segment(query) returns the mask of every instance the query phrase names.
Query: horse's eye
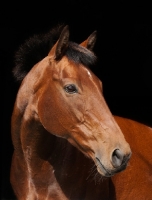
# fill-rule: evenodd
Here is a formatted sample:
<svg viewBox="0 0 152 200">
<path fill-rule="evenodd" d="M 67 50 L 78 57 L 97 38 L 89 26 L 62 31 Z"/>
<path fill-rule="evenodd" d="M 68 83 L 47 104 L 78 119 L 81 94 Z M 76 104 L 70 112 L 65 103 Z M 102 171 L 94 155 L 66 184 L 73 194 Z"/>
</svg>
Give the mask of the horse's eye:
<svg viewBox="0 0 152 200">
<path fill-rule="evenodd" d="M 68 93 L 72 94 L 73 93 L 77 93 L 78 92 L 76 86 L 73 84 L 69 84 L 65 86 L 64 85 L 64 90 Z"/>
</svg>

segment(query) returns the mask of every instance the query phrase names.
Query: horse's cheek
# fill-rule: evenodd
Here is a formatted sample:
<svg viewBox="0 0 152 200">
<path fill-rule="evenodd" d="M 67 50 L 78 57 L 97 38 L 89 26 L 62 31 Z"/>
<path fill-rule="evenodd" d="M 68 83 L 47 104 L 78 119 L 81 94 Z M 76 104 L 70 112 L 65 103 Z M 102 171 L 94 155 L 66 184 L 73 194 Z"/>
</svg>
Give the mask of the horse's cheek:
<svg viewBox="0 0 152 200">
<path fill-rule="evenodd" d="M 57 111 L 55 104 L 56 103 L 52 100 L 51 96 L 47 95 L 44 94 L 39 100 L 38 105 L 38 115 L 41 123 L 46 130 L 52 134 L 53 134 L 60 137 L 66 137 L 66 131 L 65 129 L 59 121 L 57 117 L 58 116 Z"/>
</svg>

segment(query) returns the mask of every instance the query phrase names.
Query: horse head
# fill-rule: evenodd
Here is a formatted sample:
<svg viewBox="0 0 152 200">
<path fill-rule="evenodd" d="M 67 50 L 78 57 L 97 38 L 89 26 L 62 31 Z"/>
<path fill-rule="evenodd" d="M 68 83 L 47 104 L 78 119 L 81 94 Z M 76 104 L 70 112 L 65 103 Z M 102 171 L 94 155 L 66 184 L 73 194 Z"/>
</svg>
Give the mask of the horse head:
<svg viewBox="0 0 152 200">
<path fill-rule="evenodd" d="M 93 160 L 97 167 L 98 172 L 103 176 L 109 177 L 120 171 L 125 169 L 130 158 L 131 154 L 130 146 L 126 141 L 122 132 L 115 120 L 106 103 L 103 94 L 102 83 L 96 75 L 90 70 L 89 66 L 94 64 L 96 60 L 96 55 L 92 52 L 96 39 L 96 31 L 91 34 L 85 41 L 79 44 L 69 41 L 69 27 L 65 26 L 58 40 L 50 50 L 47 56 L 43 60 L 36 64 L 30 73 L 34 73 L 35 68 L 35 78 L 30 79 L 30 86 L 34 88 L 36 100 L 36 112 L 39 120 L 45 129 L 50 133 L 68 140 L 71 144 L 81 151 L 85 155 Z"/>
</svg>

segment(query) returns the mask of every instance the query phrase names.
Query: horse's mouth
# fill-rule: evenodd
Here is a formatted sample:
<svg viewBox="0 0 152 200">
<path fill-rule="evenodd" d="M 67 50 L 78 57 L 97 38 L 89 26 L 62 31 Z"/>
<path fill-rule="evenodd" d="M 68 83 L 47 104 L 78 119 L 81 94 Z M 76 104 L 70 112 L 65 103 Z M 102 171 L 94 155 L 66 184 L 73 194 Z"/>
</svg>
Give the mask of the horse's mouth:
<svg viewBox="0 0 152 200">
<path fill-rule="evenodd" d="M 110 171 L 107 169 L 106 168 L 101 162 L 99 159 L 99 158 L 96 157 L 96 163 L 97 169 L 100 174 L 105 177 L 111 177 L 115 175 L 115 174 L 124 170 L 125 168 L 126 170 L 127 164 L 126 163 L 122 165 L 118 168 Z"/>
<path fill-rule="evenodd" d="M 113 174 L 107 170 L 97 157 L 96 158 L 96 163 L 97 169 L 100 174 L 105 177 L 109 177 L 113 176 Z"/>
</svg>

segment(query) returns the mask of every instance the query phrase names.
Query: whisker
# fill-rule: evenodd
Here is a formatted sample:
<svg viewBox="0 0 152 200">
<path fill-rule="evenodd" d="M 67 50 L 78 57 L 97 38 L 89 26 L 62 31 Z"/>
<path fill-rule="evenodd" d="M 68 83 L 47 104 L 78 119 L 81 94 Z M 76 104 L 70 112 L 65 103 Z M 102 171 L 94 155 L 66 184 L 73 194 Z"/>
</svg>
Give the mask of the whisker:
<svg viewBox="0 0 152 200">
<path fill-rule="evenodd" d="M 94 176 L 94 175 L 96 172 L 96 165 L 94 164 L 90 170 L 89 173 L 88 177 L 85 179 L 88 180 L 92 177 L 95 177 Z M 92 178 L 92 179 L 93 179 L 94 178 Z"/>
<path fill-rule="evenodd" d="M 105 179 L 97 170 L 98 164 L 96 167 L 95 163 L 90 170 L 89 172 L 90 172 L 87 178 L 86 177 L 87 182 L 88 180 L 96 182 L 95 183 L 95 185 L 100 184 L 102 180 L 103 181 Z"/>
</svg>

